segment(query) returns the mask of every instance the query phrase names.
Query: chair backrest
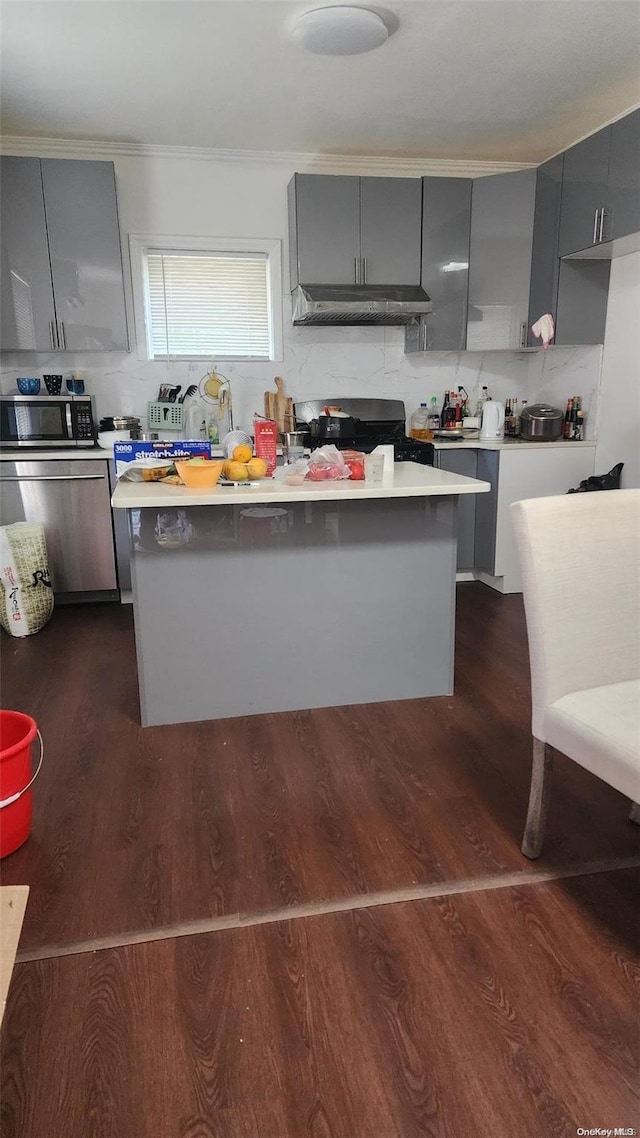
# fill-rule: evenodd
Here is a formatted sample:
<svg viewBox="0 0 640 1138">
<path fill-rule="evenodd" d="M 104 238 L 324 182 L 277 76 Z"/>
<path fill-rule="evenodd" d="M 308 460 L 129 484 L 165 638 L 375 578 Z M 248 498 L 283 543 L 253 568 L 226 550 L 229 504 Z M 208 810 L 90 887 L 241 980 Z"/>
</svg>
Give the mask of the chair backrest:
<svg viewBox="0 0 640 1138">
<path fill-rule="evenodd" d="M 540 498 L 516 502 L 511 507 L 522 572 L 531 669 L 532 693 L 532 731 L 540 736 L 544 707 L 570 692 L 640 678 L 640 490 L 633 489 Z"/>
</svg>

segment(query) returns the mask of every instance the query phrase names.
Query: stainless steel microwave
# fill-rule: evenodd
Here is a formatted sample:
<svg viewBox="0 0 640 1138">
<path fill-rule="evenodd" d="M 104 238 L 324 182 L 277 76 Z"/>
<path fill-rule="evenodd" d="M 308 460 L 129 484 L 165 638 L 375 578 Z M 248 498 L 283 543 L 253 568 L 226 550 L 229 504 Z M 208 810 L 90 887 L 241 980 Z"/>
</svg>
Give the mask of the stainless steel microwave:
<svg viewBox="0 0 640 1138">
<path fill-rule="evenodd" d="M 92 447 L 96 438 L 91 396 L 3 395 L 0 399 L 0 440 L 5 447 Z"/>
</svg>

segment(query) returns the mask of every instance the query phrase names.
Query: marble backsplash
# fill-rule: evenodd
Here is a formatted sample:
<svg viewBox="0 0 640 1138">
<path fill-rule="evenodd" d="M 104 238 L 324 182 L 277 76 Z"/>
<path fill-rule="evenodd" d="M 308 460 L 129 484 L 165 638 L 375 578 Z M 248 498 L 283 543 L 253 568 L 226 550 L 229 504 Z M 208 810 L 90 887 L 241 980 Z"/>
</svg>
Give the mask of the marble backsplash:
<svg viewBox="0 0 640 1138">
<path fill-rule="evenodd" d="M 283 362 L 273 363 L 228 362 L 217 357 L 215 367 L 231 381 L 235 426 L 248 427 L 255 411 L 263 413 L 265 389 L 272 388 L 276 373 L 284 378 L 285 391 L 296 399 L 356 396 L 403 399 L 408 417 L 418 404 L 436 396 L 440 407 L 444 390 L 463 384 L 473 403 L 485 383 L 494 399 L 518 398 L 533 402 L 546 401 L 563 408 L 568 397 L 580 393 L 586 413 L 587 438 L 596 438 L 602 347 L 553 348 L 547 351 L 433 352 L 410 356 L 404 354 L 404 330 L 393 327 L 294 327 L 285 318 Z M 97 417 L 118 413 L 138 415 L 146 426 L 147 403 L 157 397 L 160 383 L 182 384 L 183 392 L 189 384 L 197 383 L 210 368 L 206 361 L 141 361 L 134 350 L 130 353 L 88 354 L 3 353 L 0 371 L 0 386 L 3 393 L 14 393 L 16 376 L 49 373 L 75 374 L 84 379 L 86 390 L 95 397 Z"/>
</svg>

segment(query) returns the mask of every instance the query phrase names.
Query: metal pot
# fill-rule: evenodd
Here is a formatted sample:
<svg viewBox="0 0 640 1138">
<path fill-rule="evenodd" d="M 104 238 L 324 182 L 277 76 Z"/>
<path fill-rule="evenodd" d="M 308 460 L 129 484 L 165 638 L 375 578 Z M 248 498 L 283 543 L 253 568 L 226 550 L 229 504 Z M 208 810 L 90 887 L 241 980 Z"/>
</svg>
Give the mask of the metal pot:
<svg viewBox="0 0 640 1138">
<path fill-rule="evenodd" d="M 311 423 L 312 436 L 322 443 L 330 443 L 339 440 L 352 440 L 355 436 L 357 420 L 351 416 L 345 415 L 336 416 L 332 415 L 322 415 Z"/>
<path fill-rule="evenodd" d="M 520 435 L 523 440 L 547 442 L 559 440 L 562 436 L 564 415 L 561 409 L 544 404 L 534 404 L 523 409 L 520 416 Z"/>
<path fill-rule="evenodd" d="M 133 416 L 109 416 L 100 419 L 100 429 L 104 431 L 117 430 L 131 430 L 136 428 L 140 428 L 140 418 Z"/>
<path fill-rule="evenodd" d="M 289 448 L 303 448 L 308 445 L 311 436 L 309 430 L 302 430 L 293 432 L 285 432 L 281 434 L 281 440 L 284 447 Z"/>
</svg>

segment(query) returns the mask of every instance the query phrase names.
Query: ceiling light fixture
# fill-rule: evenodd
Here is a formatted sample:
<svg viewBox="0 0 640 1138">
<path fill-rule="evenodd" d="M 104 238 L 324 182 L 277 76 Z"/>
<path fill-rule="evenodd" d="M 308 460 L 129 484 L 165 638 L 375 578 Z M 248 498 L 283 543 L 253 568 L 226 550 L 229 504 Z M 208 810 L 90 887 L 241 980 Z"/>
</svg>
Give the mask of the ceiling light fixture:
<svg viewBox="0 0 640 1138">
<path fill-rule="evenodd" d="M 385 43 L 390 33 L 384 21 L 377 13 L 365 8 L 346 6 L 334 6 L 312 10 L 302 15 L 296 22 L 293 28 L 293 38 L 312 53 L 331 55 L 353 55 L 371 51 Z"/>
</svg>

